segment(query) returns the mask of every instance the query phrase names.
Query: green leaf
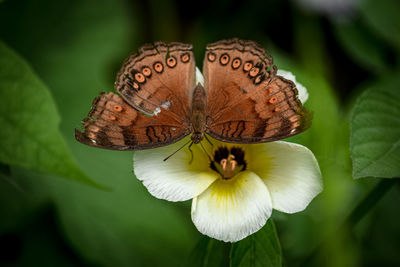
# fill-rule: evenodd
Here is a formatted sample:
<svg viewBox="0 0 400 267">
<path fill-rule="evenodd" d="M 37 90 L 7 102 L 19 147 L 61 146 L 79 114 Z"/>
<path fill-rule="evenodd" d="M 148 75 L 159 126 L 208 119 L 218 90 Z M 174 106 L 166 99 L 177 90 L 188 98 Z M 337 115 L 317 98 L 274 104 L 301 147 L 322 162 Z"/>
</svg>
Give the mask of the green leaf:
<svg viewBox="0 0 400 267">
<path fill-rule="evenodd" d="M 274 224 L 270 218 L 266 225 L 259 231 L 243 240 L 233 244 L 231 252 L 231 267 L 243 267 L 248 266 L 252 267 L 263 266 L 268 266 L 272 267 L 277 266 L 282 266 L 282 254 L 280 244 L 276 230 Z"/>
<path fill-rule="evenodd" d="M 400 6 L 400 2 L 397 0 L 383 0 L 379 1 L 371 0 L 366 0 L 360 2 L 360 11 L 364 18 L 367 23 L 384 38 L 393 44 L 398 48 L 400 48 L 400 18 L 399 14 Z"/>
<path fill-rule="evenodd" d="M 0 123 L 2 127 L 0 134 L 0 162 L 13 166 L 17 166 L 34 170 L 40 172 L 58 175 L 94 186 L 101 187 L 84 174 L 76 164 L 66 145 L 61 134 L 58 129 L 60 119 L 55 105 L 51 95 L 45 85 L 40 81 L 26 62 L 2 42 L 0 42 L 0 97 L 1 101 L 0 110 Z"/>
<path fill-rule="evenodd" d="M 93 159 L 88 158 L 85 162 L 89 173 L 102 181 L 108 181 L 113 188 L 112 192 L 97 190 L 62 179 L 46 179 L 44 187 L 49 189 L 54 200 L 59 214 L 59 221 L 68 241 L 74 249 L 80 253 L 85 260 L 103 266 L 164 266 L 167 262 L 169 266 L 176 266 L 181 262 L 183 257 L 188 254 L 198 235 L 195 230 L 190 218 L 190 202 L 181 204 L 168 202 L 152 197 L 142 184 L 132 173 L 132 152 L 108 151 L 103 150 Z M 92 153 L 86 153 L 81 157 L 89 155 Z"/>
<path fill-rule="evenodd" d="M 154 198 L 134 175 L 132 169 L 132 152 L 102 150 L 86 146 L 76 141 L 72 130 L 80 126 L 80 122 L 87 114 L 95 97 L 102 91 L 112 90 L 116 73 L 127 56 L 138 47 L 131 42 L 142 44 L 143 40 L 135 35 L 139 27 L 136 23 L 137 17 L 131 15 L 131 10 L 140 10 L 135 4 L 124 1 L 46 1 L 24 0 L 25 9 L 21 10 L 21 4 L 15 3 L 13 11 L 5 10 L 0 16 L 0 28 L 11 29 L 7 40 L 22 40 L 13 42 L 13 46 L 26 56 L 49 87 L 58 107 L 62 120 L 60 128 L 70 148 L 83 170 L 91 177 L 113 188 L 112 193 L 98 190 L 64 179 L 32 179 L 30 173 L 17 173 L 41 185 L 41 193 L 47 190 L 51 195 L 57 209 L 58 222 L 70 247 L 75 251 L 87 262 L 102 266 L 178 266 L 194 245 L 200 235 L 196 230 L 190 218 L 190 202 L 173 203 Z M 12 14 L 12 19 L 5 20 L 3 15 Z M 29 21 L 29 24 L 21 22 L 18 26 L 19 21 Z"/>
<path fill-rule="evenodd" d="M 212 267 L 229 266 L 229 251 L 231 244 L 220 241 L 210 238 L 204 235 L 194 248 L 186 262 L 183 266 L 204 267 Z"/>
<path fill-rule="evenodd" d="M 306 132 L 290 138 L 306 146 L 313 152 L 317 159 L 321 169 L 324 186 L 324 190 L 307 208 L 304 212 L 294 214 L 283 220 L 276 217 L 282 230 L 279 236 L 283 251 L 290 256 L 285 259 L 288 266 L 298 265 L 297 259 L 302 258 L 310 252 L 310 248 L 315 247 L 319 242 L 318 237 L 324 236 L 337 229 L 337 222 L 341 221 L 348 208 L 354 201 L 354 192 L 358 189 L 358 184 L 351 181 L 351 163 L 349 153 L 349 139 L 350 129 L 346 115 L 339 107 L 336 91 L 330 83 L 328 77 L 332 77 L 332 69 L 329 63 L 324 36 L 324 29 L 316 18 L 303 15 L 294 20 L 295 30 L 294 48 L 298 49 L 300 57 L 304 63 L 300 65 L 285 58 L 282 54 L 270 51 L 273 56 L 278 68 L 289 70 L 296 76 L 297 81 L 303 84 L 308 90 L 309 98 L 305 104 L 306 108 L 314 113 L 312 125 Z M 353 243 L 347 242 L 346 233 L 339 232 L 331 240 L 329 249 L 324 250 L 322 255 L 328 255 L 331 260 L 319 265 L 330 266 L 341 266 L 355 261 L 356 257 L 352 249 Z M 307 22 L 310 18 L 313 22 Z"/>
<path fill-rule="evenodd" d="M 400 75 L 394 74 L 389 77 L 371 86 L 360 96 L 355 106 L 352 117 L 350 147 L 353 164 L 353 174 L 354 178 L 358 178 L 370 176 L 387 178 L 400 177 Z"/>
</svg>

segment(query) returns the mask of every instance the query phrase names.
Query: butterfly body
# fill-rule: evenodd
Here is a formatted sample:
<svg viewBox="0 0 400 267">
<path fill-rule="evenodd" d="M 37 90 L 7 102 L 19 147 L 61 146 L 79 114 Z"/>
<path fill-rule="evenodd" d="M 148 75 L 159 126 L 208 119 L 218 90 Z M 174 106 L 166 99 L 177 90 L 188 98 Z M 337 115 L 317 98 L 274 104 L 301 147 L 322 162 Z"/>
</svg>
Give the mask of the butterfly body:
<svg viewBox="0 0 400 267">
<path fill-rule="evenodd" d="M 198 84 L 195 88 L 193 92 L 192 102 L 191 109 L 191 130 L 192 134 L 191 139 L 195 144 L 199 143 L 203 138 L 206 127 L 206 94 L 204 89 L 202 85 Z"/>
<path fill-rule="evenodd" d="M 251 41 L 233 40 L 224 40 L 208 45 L 203 63 L 204 85 L 196 82 L 196 66 L 191 45 L 179 43 L 165 43 L 161 42 L 141 47 L 139 53 L 133 54 L 126 60 L 116 78 L 115 88 L 119 95 L 114 93 L 102 94 L 93 101 L 92 109 L 83 121 L 84 131 L 75 130 L 75 136 L 78 141 L 94 147 L 117 150 L 133 150 L 148 149 L 167 145 L 175 142 L 190 134 L 192 142 L 196 144 L 201 142 L 206 134 L 222 141 L 236 143 L 254 143 L 269 142 L 285 138 L 299 133 L 310 127 L 311 117 L 298 99 L 298 94 L 294 83 L 276 74 L 277 68 L 272 65 L 272 59 L 263 48 Z"/>
</svg>

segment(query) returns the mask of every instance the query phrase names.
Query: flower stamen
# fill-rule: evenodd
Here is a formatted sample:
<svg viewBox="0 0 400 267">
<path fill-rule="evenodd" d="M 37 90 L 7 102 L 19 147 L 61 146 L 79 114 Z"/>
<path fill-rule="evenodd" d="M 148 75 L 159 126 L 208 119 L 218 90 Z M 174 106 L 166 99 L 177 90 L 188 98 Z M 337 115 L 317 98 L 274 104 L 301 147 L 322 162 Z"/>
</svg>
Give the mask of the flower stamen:
<svg viewBox="0 0 400 267">
<path fill-rule="evenodd" d="M 235 156 L 231 154 L 229 154 L 227 159 L 222 159 L 220 162 L 220 166 L 221 164 L 223 174 L 223 178 L 227 179 L 231 178 L 236 174 L 235 169 L 236 171 L 237 162 L 234 160 Z"/>
<path fill-rule="evenodd" d="M 210 165 L 211 169 L 217 172 L 221 175 L 222 179 L 230 179 L 240 172 L 244 170 L 246 166 L 246 162 L 244 160 L 244 151 L 239 148 L 233 148 L 229 149 L 225 147 L 219 147 L 215 152 L 214 157 Z"/>
</svg>

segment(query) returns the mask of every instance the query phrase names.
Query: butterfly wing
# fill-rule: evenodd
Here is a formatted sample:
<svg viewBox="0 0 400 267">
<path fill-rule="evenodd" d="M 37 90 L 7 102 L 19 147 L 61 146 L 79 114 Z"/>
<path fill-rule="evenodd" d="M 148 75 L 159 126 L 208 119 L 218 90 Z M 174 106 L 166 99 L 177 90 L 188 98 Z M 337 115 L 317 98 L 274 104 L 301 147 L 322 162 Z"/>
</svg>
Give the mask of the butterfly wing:
<svg viewBox="0 0 400 267">
<path fill-rule="evenodd" d="M 224 40 L 207 46 L 203 67 L 203 71 L 207 96 L 206 132 L 213 137 L 223 141 L 241 143 L 254 143 L 275 141 L 297 134 L 307 129 L 311 122 L 311 114 L 306 111 L 298 99 L 298 94 L 294 83 L 276 74 L 277 68 L 273 64 L 272 58 L 266 54 L 265 50 L 252 41 L 244 41 L 236 39 Z"/>
<path fill-rule="evenodd" d="M 163 109 L 167 109 L 178 117 L 187 116 L 190 114 L 189 107 L 189 102 L 195 82 L 195 62 L 192 49 L 192 45 L 180 43 L 168 43 L 158 42 L 153 45 L 145 45 L 140 48 L 138 54 L 132 54 L 125 62 L 116 77 L 115 88 L 117 92 L 121 95 L 123 99 L 138 110 L 148 115 L 152 116 L 159 113 Z"/>
<path fill-rule="evenodd" d="M 75 135 L 77 140 L 87 145 L 109 149 L 120 150 L 135 150 L 152 148 L 172 144 L 190 133 L 189 121 L 190 111 L 189 103 L 195 81 L 195 63 L 191 45 L 179 43 L 165 43 L 159 42 L 152 45 L 146 45 L 140 48 L 138 53 L 132 54 L 124 63 L 116 78 L 115 88 L 121 97 L 113 93 L 102 94 L 94 100 L 92 108 L 87 118 L 83 120 L 84 132 L 77 130 Z"/>
<path fill-rule="evenodd" d="M 161 112 L 155 116 L 150 117 L 142 114 L 130 105 L 119 96 L 113 93 L 101 93 L 93 102 L 92 108 L 87 117 L 83 120 L 84 132 L 75 129 L 75 136 L 78 141 L 89 146 L 115 150 L 133 150 L 154 148 L 174 143 L 190 133 L 189 127 L 184 126 L 188 124 L 181 120 L 177 120 L 172 116 L 170 116 L 171 112 Z"/>
</svg>

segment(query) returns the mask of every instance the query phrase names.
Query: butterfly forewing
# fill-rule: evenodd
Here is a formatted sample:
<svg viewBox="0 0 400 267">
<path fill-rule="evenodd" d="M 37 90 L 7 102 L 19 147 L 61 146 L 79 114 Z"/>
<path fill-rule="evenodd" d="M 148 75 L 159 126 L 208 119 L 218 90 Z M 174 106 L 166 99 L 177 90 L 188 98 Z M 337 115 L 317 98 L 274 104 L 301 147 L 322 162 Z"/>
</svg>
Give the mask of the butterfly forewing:
<svg viewBox="0 0 400 267">
<path fill-rule="evenodd" d="M 125 61 L 116 77 L 115 90 L 120 93 L 121 97 L 112 93 L 100 95 L 93 103 L 92 109 L 87 118 L 83 120 L 84 132 L 76 130 L 76 139 L 85 144 L 108 149 L 123 150 L 131 150 L 152 148 L 174 143 L 190 133 L 189 119 L 190 115 L 189 97 L 194 87 L 195 77 L 195 63 L 191 45 L 179 43 L 165 43 L 159 42 L 152 45 L 145 45 L 139 49 L 139 53 L 133 54 Z"/>
<path fill-rule="evenodd" d="M 207 93 L 207 115 L 206 132 L 215 138 L 223 141 L 241 143 L 254 143 L 274 141 L 294 135 L 305 130 L 310 124 L 310 115 L 303 107 L 297 96 L 297 91 L 293 82 L 276 75 L 277 68 L 272 65 L 272 58 L 266 54 L 265 50 L 252 41 L 234 40 L 224 40 L 207 46 L 203 67 L 205 82 L 205 89 Z"/>
<path fill-rule="evenodd" d="M 94 100 L 92 108 L 87 118 L 83 120 L 84 132 L 77 130 L 75 132 L 75 136 L 77 140 L 87 145 L 103 148 L 117 150 L 131 150 L 152 148 L 166 145 L 177 141 L 190 133 L 189 128 L 184 126 L 188 123 L 182 120 L 177 120 L 173 117 L 169 116 L 168 112 L 161 112 L 155 116 L 150 117 L 146 116 L 139 112 L 131 106 L 119 96 L 113 93 L 103 93 Z"/>
<path fill-rule="evenodd" d="M 132 54 L 125 62 L 116 77 L 115 88 L 127 102 L 137 109 L 150 116 L 157 114 L 163 109 L 168 110 L 178 117 L 189 116 L 190 112 L 189 107 L 189 101 L 195 81 L 195 62 L 192 50 L 192 45 L 180 43 L 167 43 L 159 42 L 152 45 L 146 45 L 140 48 L 138 54 Z"/>
</svg>

